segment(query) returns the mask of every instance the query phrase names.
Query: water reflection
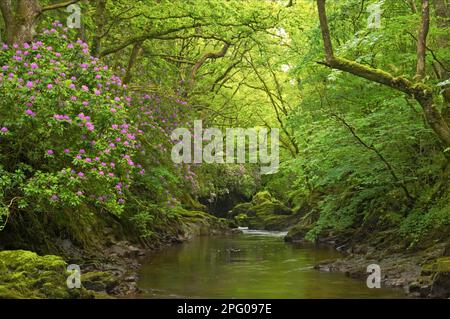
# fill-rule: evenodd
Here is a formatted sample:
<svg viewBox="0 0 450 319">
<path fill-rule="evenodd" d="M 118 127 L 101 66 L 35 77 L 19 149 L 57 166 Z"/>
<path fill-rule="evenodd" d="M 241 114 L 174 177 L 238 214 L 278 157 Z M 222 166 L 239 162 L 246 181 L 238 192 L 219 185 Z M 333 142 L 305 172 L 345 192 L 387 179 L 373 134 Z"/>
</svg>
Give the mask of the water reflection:
<svg viewBox="0 0 450 319">
<path fill-rule="evenodd" d="M 352 279 L 340 274 L 319 272 L 313 269 L 314 263 L 339 256 L 333 249 L 289 245 L 283 242 L 281 233 L 272 233 L 244 230 L 244 234 L 231 237 L 201 238 L 185 244 L 163 250 L 149 256 L 141 269 L 139 285 L 145 292 L 142 297 L 151 298 L 379 298 L 402 297 L 404 292 L 391 289 L 368 289 L 364 281 Z"/>
</svg>

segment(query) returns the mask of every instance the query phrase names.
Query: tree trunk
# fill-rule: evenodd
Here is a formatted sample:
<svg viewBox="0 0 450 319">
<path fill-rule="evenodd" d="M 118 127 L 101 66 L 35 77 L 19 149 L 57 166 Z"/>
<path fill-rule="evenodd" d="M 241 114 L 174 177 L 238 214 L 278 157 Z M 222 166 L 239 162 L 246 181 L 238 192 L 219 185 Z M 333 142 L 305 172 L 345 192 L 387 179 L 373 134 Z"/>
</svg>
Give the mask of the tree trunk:
<svg viewBox="0 0 450 319">
<path fill-rule="evenodd" d="M 106 12 L 107 0 L 97 0 L 96 5 L 97 5 L 95 17 L 97 29 L 95 33 L 95 34 L 92 45 L 92 55 L 94 56 L 98 56 L 101 50 L 101 45 L 102 39 L 104 35 L 106 22 Z"/>
<path fill-rule="evenodd" d="M 6 32 L 6 43 L 10 45 L 32 41 L 35 34 L 35 27 L 38 17 L 41 12 L 41 8 L 37 0 L 17 0 L 16 8 L 14 11 L 14 6 L 11 2 L 11 0 L 2 0 L 0 7 L 5 22 Z"/>
<path fill-rule="evenodd" d="M 40 6 L 39 0 L 0 0 L 0 10 L 5 24 L 6 32 L 6 43 L 10 45 L 23 43 L 32 41 L 36 33 L 35 28 L 39 17 L 42 13 L 47 11 L 61 9 L 80 1 L 81 0 L 69 0 L 50 5 L 43 7 Z"/>
<path fill-rule="evenodd" d="M 143 43 L 144 42 L 139 42 L 134 45 L 131 53 L 126 71 L 126 74 L 124 78 L 124 84 L 129 84 L 132 78 L 132 74 L 133 68 L 139 55 L 140 54 Z"/>
<path fill-rule="evenodd" d="M 426 45 L 427 37 L 429 30 L 430 17 L 429 12 L 429 0 L 422 0 L 422 22 L 420 27 L 419 32 L 417 47 L 417 53 L 416 76 L 416 80 L 424 79 L 426 71 Z"/>
</svg>

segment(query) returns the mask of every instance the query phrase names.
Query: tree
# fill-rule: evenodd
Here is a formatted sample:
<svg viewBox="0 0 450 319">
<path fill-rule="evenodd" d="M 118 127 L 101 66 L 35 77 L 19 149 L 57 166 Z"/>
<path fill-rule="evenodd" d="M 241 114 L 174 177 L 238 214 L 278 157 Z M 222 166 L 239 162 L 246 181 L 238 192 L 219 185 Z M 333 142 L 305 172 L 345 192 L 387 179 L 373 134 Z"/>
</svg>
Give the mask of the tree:
<svg viewBox="0 0 450 319">
<path fill-rule="evenodd" d="M 0 3 L 0 10 L 5 23 L 6 32 L 6 43 L 9 44 L 31 42 L 36 33 L 35 29 L 39 16 L 44 12 L 63 8 L 80 1 L 81 0 L 70 0 L 46 6 L 42 6 L 38 0 L 18 0 L 14 2 L 11 0 L 2 0 Z"/>
<path fill-rule="evenodd" d="M 422 22 L 420 27 L 419 38 L 417 42 L 417 68 L 416 81 L 412 81 L 402 76 L 396 77 L 385 71 L 364 65 L 359 63 L 335 56 L 331 39 L 326 12 L 326 0 L 317 0 L 317 5 L 325 53 L 325 61 L 323 64 L 331 68 L 338 69 L 366 79 L 375 82 L 385 85 L 405 93 L 415 98 L 422 108 L 426 119 L 428 123 L 445 147 L 450 147 L 450 135 L 449 120 L 444 118 L 436 106 L 436 98 L 433 92 L 432 88 L 419 81 L 423 77 L 425 68 L 425 60 L 426 42 L 429 26 L 429 0 L 422 0 Z"/>
</svg>

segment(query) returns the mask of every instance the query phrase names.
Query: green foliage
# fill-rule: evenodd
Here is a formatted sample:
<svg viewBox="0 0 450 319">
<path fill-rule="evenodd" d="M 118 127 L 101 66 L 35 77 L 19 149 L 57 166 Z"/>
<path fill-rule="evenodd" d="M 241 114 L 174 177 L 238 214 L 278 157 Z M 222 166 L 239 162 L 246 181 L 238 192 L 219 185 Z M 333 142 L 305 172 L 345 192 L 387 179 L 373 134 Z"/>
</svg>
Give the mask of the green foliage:
<svg viewBox="0 0 450 319">
<path fill-rule="evenodd" d="M 303 216 L 304 221 L 315 226 L 307 235 L 311 240 L 323 231 L 353 228 L 399 227 L 398 234 L 414 243 L 447 225 L 449 206 L 442 191 L 448 181 L 448 163 L 441 146 L 417 102 L 404 94 L 339 70 L 332 70 L 316 62 L 323 60 L 323 47 L 314 1 L 300 0 L 287 7 L 284 1 L 237 0 L 185 1 L 119 1 L 109 1 L 104 12 L 97 12 L 97 1 L 83 2 L 83 33 L 67 32 L 55 19 L 65 20 L 63 10 L 43 13 L 37 29 L 43 30 L 34 43 L 5 47 L 0 52 L 0 215 L 0 225 L 4 225 L 14 211 L 29 211 L 36 214 L 84 209 L 100 212 L 107 211 L 131 221 L 141 238 L 153 238 L 166 221 L 180 218 L 187 198 L 213 203 L 224 198 L 245 199 L 264 189 Z M 420 10 L 416 13 L 405 1 L 383 0 L 382 27 L 374 30 L 367 27 L 367 8 L 373 1 L 345 0 L 326 3 L 335 55 L 353 65 L 357 62 L 393 76 L 414 79 L 417 52 L 414 38 L 420 22 Z M 278 174 L 260 177 L 258 165 L 175 165 L 170 158 L 171 132 L 178 127 L 191 127 L 193 119 L 203 119 L 204 125 L 224 130 L 229 127 L 280 128 L 281 163 Z M 435 7 L 437 0 L 432 6 L 430 30 L 428 37 L 427 74 L 417 86 L 432 88 L 438 110 L 446 109 L 441 94 L 448 89 L 448 27 L 444 26 Z M 236 213 L 244 223 L 243 211 Z M 84 40 L 72 41 L 81 35 Z M 41 5 L 53 3 L 42 0 Z"/>
</svg>

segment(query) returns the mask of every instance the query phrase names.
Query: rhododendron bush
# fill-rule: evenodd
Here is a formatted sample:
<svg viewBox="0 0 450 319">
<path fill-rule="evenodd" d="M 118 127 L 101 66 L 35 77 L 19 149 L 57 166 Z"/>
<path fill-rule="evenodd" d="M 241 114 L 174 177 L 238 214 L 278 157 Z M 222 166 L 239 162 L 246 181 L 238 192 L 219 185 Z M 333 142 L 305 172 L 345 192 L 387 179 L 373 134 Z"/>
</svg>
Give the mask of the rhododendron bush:
<svg viewBox="0 0 450 319">
<path fill-rule="evenodd" d="M 3 44 L 0 51 L 0 225 L 5 225 L 9 212 L 15 208 L 43 212 L 57 211 L 86 204 L 117 214 L 127 211 L 127 216 L 136 222 L 139 229 L 144 229 L 150 220 L 153 224 L 156 217 L 176 215 L 182 198 L 187 191 L 194 196 L 209 197 L 208 182 L 199 180 L 196 174 L 200 169 L 187 164 L 174 164 L 171 159 L 171 132 L 178 127 L 192 127 L 194 113 L 182 96 L 182 89 L 176 88 L 164 96 L 128 88 L 114 72 L 97 58 L 91 56 L 88 45 L 81 40 L 71 41 L 73 34 L 56 21 L 52 29 L 44 31 L 34 42 L 10 46 Z M 117 73 L 123 75 L 124 70 L 118 67 Z"/>
<path fill-rule="evenodd" d="M 3 45 L 0 53 L 0 147 L 1 195 L 19 201 L 22 208 L 30 205 L 36 210 L 44 210 L 49 206 L 74 206 L 84 201 L 103 206 L 116 213 L 122 210 L 125 199 L 125 192 L 134 178 L 146 172 L 134 159 L 140 146 L 137 140 L 142 132 L 131 121 L 128 114 L 132 99 L 126 95 L 126 88 L 118 77 L 97 59 L 90 56 L 88 46 L 80 40 L 74 43 L 67 42 L 66 31 L 56 25 L 54 30 L 46 30 L 37 42 L 11 47 Z"/>
</svg>

